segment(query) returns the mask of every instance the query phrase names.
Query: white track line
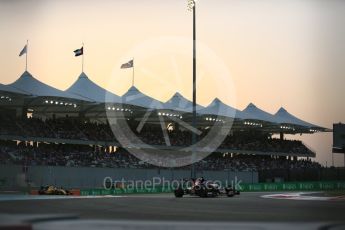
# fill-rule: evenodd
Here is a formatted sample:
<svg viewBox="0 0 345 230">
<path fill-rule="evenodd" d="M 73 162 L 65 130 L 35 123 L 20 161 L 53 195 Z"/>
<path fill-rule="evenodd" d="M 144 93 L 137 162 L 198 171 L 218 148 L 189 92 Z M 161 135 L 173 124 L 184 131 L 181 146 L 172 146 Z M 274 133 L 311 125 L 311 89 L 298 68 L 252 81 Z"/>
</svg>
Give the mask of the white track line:
<svg viewBox="0 0 345 230">
<path fill-rule="evenodd" d="M 315 196 L 311 196 L 308 194 L 313 194 L 318 192 L 298 192 L 296 193 L 291 193 L 273 194 L 265 195 L 261 196 L 262 198 L 273 199 L 278 199 L 293 200 L 297 200 L 316 201 L 324 201 L 337 200 L 342 200 L 337 198 L 341 198 L 339 197 L 325 197 Z"/>
</svg>

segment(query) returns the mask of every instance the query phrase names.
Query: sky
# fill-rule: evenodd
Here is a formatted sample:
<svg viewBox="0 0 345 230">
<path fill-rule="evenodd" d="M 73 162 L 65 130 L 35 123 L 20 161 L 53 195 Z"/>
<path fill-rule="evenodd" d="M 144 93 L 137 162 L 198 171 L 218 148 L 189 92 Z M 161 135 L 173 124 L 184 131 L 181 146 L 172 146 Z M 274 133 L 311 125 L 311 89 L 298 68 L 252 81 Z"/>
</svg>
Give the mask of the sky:
<svg viewBox="0 0 345 230">
<path fill-rule="evenodd" d="M 206 107 L 216 96 L 227 104 L 242 110 L 251 102 L 267 112 L 274 113 L 282 106 L 297 117 L 309 122 L 329 128 L 336 122 L 345 121 L 344 91 L 345 79 L 345 0 L 201 0 L 197 4 L 197 42 L 198 103 Z M 177 91 L 191 100 L 192 72 L 192 14 L 187 11 L 186 0 L 97 0 L 0 0 L 0 83 L 5 84 L 12 83 L 24 72 L 26 58 L 17 55 L 29 39 L 28 69 L 37 79 L 64 91 L 76 81 L 81 71 L 81 58 L 73 56 L 73 51 L 84 44 L 85 54 L 84 72 L 97 84 L 119 95 L 125 93 L 131 85 L 132 77 L 132 70 L 121 70 L 118 66 L 134 57 L 135 69 L 135 86 L 144 93 L 165 102 Z M 317 152 L 317 160 L 321 163 L 331 165 L 332 133 L 296 136 L 288 138 L 300 139 Z M 344 165 L 343 155 L 335 155 L 335 165 Z"/>
</svg>

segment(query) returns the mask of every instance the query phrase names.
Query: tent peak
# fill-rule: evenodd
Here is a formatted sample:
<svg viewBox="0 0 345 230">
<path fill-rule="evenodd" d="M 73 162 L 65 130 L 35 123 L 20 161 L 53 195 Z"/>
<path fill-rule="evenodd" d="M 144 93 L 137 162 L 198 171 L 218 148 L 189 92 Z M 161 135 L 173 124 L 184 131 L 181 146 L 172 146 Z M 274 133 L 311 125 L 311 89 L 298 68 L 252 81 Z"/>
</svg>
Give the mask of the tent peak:
<svg viewBox="0 0 345 230">
<path fill-rule="evenodd" d="M 173 96 L 173 97 L 177 97 L 182 98 L 183 96 L 178 92 L 176 92 Z"/>
<path fill-rule="evenodd" d="M 222 103 L 222 101 L 217 97 L 212 101 L 215 103 Z"/>
<path fill-rule="evenodd" d="M 30 72 L 26 71 L 24 71 L 22 75 L 21 74 L 20 78 L 28 77 L 33 78 L 32 74 Z"/>
<path fill-rule="evenodd" d="M 138 91 L 139 92 L 138 88 L 134 86 L 131 86 L 128 91 Z"/>
<path fill-rule="evenodd" d="M 88 78 L 86 74 L 82 72 L 79 77 L 65 92 L 72 93 L 70 94 L 81 96 L 89 101 L 100 103 L 106 103 L 110 102 L 112 103 L 116 102 L 116 103 L 121 101 L 119 96 L 103 88 Z"/>
<path fill-rule="evenodd" d="M 215 98 L 207 107 L 199 111 L 200 114 L 205 114 L 221 116 L 232 118 L 235 118 L 235 113 L 236 115 L 237 110 L 230 106 L 222 102 L 219 98 Z"/>
<path fill-rule="evenodd" d="M 88 79 L 88 77 L 83 71 L 79 76 L 79 78 L 84 78 Z"/>
<path fill-rule="evenodd" d="M 25 71 L 16 81 L 8 85 L 8 86 L 24 92 L 29 95 L 39 97 L 55 97 L 72 99 L 79 100 L 84 100 L 86 99 L 77 95 L 73 95 L 55 88 L 44 83 L 34 77 L 27 71 Z"/>
<path fill-rule="evenodd" d="M 248 108 L 257 108 L 257 106 L 255 104 L 251 103 L 249 103 L 247 107 L 246 106 L 246 110 Z"/>
<path fill-rule="evenodd" d="M 319 127 L 315 125 L 304 121 L 295 116 L 291 114 L 282 107 L 283 108 L 280 108 L 278 112 L 274 115 L 278 121 L 278 123 L 290 124 L 302 126 L 309 127 Z"/>
<path fill-rule="evenodd" d="M 276 112 L 279 113 L 286 113 L 287 111 L 284 107 L 280 107 L 280 109 Z"/>
</svg>

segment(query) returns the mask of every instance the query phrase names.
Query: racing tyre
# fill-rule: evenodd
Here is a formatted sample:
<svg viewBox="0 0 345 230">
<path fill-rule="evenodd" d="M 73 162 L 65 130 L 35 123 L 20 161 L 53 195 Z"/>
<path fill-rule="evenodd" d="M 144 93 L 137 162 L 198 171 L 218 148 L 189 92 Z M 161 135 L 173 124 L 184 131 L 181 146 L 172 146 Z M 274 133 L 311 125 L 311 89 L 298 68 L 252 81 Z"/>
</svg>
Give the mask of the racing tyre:
<svg viewBox="0 0 345 230">
<path fill-rule="evenodd" d="M 184 192 L 182 188 L 179 188 L 175 190 L 174 193 L 175 197 L 178 198 L 182 198 L 184 194 Z"/>
<path fill-rule="evenodd" d="M 200 193 L 200 197 L 205 198 L 209 197 L 208 196 L 208 194 L 206 189 L 203 189 Z"/>
<path fill-rule="evenodd" d="M 198 185 L 196 186 L 195 187 L 195 194 L 199 196 L 200 197 L 204 198 L 208 197 L 207 190 L 205 186 Z"/>
<path fill-rule="evenodd" d="M 235 195 L 233 190 L 229 190 L 226 192 L 227 196 L 228 197 L 233 197 Z"/>
</svg>

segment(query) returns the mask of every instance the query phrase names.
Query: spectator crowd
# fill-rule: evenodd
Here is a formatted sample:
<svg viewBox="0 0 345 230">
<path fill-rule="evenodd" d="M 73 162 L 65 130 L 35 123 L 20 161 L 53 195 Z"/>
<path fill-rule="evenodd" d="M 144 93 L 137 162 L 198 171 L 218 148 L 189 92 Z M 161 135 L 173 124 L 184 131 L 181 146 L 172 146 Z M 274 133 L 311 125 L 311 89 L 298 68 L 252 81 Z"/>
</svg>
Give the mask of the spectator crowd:
<svg viewBox="0 0 345 230">
<path fill-rule="evenodd" d="M 46 144 L 42 143 L 37 146 L 33 146 L 24 142 L 17 143 L 12 141 L 0 141 L 0 164 L 13 164 L 29 166 L 41 165 L 50 166 L 81 167 L 123 168 L 158 168 L 137 158 L 129 153 L 124 148 L 119 148 L 114 151 L 106 151 L 106 149 L 96 146 L 59 144 Z M 258 171 L 268 169 L 281 169 L 316 168 L 322 167 L 318 163 L 303 159 L 297 160 L 287 159 L 286 157 L 256 156 L 240 154 L 217 153 L 213 153 L 197 163 L 196 168 L 200 170 L 220 170 L 243 171 Z M 188 168 L 191 166 L 186 166 L 183 168 Z"/>
<path fill-rule="evenodd" d="M 0 116 L 0 134 L 5 135 L 14 135 L 27 137 L 50 138 L 93 141 L 107 141 L 118 142 L 115 137 L 109 124 L 105 123 L 86 122 L 76 118 L 70 118 L 48 119 L 44 121 L 37 118 L 29 118 L 17 119 L 7 116 Z M 234 150 L 255 151 L 277 153 L 305 154 L 307 157 L 314 153 L 300 141 L 294 140 L 284 140 L 272 138 L 271 136 L 258 132 L 254 133 L 250 132 L 241 132 L 239 131 L 231 135 L 228 135 L 219 147 L 219 149 Z M 167 145 L 160 125 L 145 125 L 139 133 L 136 129 L 139 123 L 134 121 L 129 121 L 129 126 L 140 140 L 147 144 L 154 145 Z M 171 146 L 183 147 L 191 145 L 191 131 L 171 130 L 168 133 Z M 202 134 L 197 138 L 202 138 L 207 135 L 208 130 L 203 130 Z M 137 140 L 129 139 L 129 142 L 136 143 Z"/>
</svg>

